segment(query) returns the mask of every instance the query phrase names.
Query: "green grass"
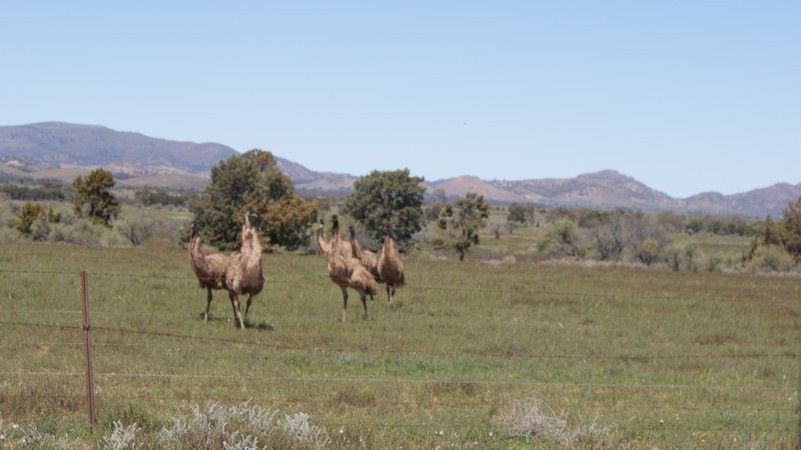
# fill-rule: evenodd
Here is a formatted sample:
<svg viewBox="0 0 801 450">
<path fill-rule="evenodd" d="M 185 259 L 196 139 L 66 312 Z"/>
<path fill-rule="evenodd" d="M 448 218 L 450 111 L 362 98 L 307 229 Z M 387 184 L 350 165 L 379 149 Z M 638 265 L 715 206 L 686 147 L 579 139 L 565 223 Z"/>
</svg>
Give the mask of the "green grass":
<svg viewBox="0 0 801 450">
<path fill-rule="evenodd" d="M 706 273 L 684 273 L 616 267 L 595 268 L 439 262 L 423 258 L 406 260 L 408 286 L 398 290 L 399 310 L 389 311 L 381 294 L 369 306 L 371 320 L 362 322 L 360 300 L 352 294 L 347 323 L 337 322 L 342 305 L 339 290 L 328 279 L 322 257 L 269 253 L 262 258 L 267 281 L 251 312 L 252 329 L 235 330 L 227 296 L 217 291 L 209 324 L 199 319 L 206 302 L 182 251 L 156 239 L 141 249 L 88 249 L 61 245 L 4 244 L 0 261 L 0 419 L 27 423 L 96 441 L 114 420 L 139 423 L 147 431 L 155 431 L 193 404 L 214 401 L 233 403 L 250 399 L 252 404 L 279 408 L 283 414 L 304 411 L 333 435 L 359 436 L 374 447 L 432 447 L 447 445 L 504 448 L 526 444 L 503 435 L 495 420 L 517 400 L 538 397 L 574 425 L 595 418 L 612 432 L 600 445 L 650 447 L 748 446 L 793 447 L 799 439 L 799 351 L 801 340 L 801 282 L 798 278 Z M 95 374 L 100 431 L 86 428 L 83 388 L 78 270 L 88 270 Z"/>
</svg>

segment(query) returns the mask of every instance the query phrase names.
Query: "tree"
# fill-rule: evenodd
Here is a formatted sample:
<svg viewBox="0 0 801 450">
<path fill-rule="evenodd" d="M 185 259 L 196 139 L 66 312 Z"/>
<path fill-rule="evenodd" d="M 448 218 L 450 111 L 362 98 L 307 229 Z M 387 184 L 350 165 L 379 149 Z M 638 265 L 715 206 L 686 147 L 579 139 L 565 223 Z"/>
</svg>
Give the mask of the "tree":
<svg viewBox="0 0 801 450">
<path fill-rule="evenodd" d="M 794 202 L 790 203 L 784 211 L 784 215 L 781 224 L 781 242 L 784 247 L 797 261 L 801 261 L 801 197 Z"/>
<path fill-rule="evenodd" d="M 75 179 L 73 184 L 76 194 L 74 201 L 74 207 L 75 213 L 79 216 L 87 216 L 94 222 L 109 227 L 111 226 L 111 220 L 117 217 L 120 211 L 120 206 L 115 196 L 108 190 L 115 185 L 112 173 L 102 169 L 96 169 L 87 175 L 86 177 L 80 176 Z"/>
<path fill-rule="evenodd" d="M 445 236 L 436 238 L 433 245 L 440 249 L 450 248 L 457 251 L 460 261 L 464 260 L 465 254 L 473 244 L 479 244 L 479 231 L 486 226 L 486 220 L 489 216 L 489 206 L 481 195 L 474 193 L 467 193 L 465 197 L 457 201 L 455 208 L 450 204 L 445 207 L 438 221 L 438 227 L 445 231 Z"/>
<path fill-rule="evenodd" d="M 214 245 L 224 250 L 235 250 L 240 244 L 239 235 L 246 210 L 256 214 L 261 218 L 261 229 L 272 245 L 281 245 L 292 251 L 304 244 L 308 238 L 308 229 L 315 222 L 319 206 L 318 202 L 306 202 L 294 194 L 294 186 L 290 178 L 279 170 L 275 159 L 270 152 L 255 149 L 246 153 L 234 156 L 212 168 L 211 181 L 199 198 L 192 202 L 189 209 L 194 215 L 200 232 Z"/>
<path fill-rule="evenodd" d="M 521 224 L 526 223 L 530 221 L 534 218 L 535 209 L 533 205 L 523 205 L 512 203 L 508 208 L 507 217 L 507 221 L 513 222 L 517 222 Z"/>
<path fill-rule="evenodd" d="M 425 189 L 422 185 L 423 178 L 411 176 L 408 169 L 390 171 L 374 171 L 354 183 L 354 192 L 347 198 L 344 208 L 346 212 L 363 225 L 372 239 L 377 242 L 387 233 L 391 234 L 400 247 L 408 246 L 413 234 L 421 230 L 424 216 L 422 207 Z"/>
<path fill-rule="evenodd" d="M 15 229 L 24 235 L 30 235 L 32 232 L 32 226 L 36 220 L 42 217 L 47 217 L 44 209 L 39 203 L 25 203 L 21 209 L 16 219 Z"/>
</svg>

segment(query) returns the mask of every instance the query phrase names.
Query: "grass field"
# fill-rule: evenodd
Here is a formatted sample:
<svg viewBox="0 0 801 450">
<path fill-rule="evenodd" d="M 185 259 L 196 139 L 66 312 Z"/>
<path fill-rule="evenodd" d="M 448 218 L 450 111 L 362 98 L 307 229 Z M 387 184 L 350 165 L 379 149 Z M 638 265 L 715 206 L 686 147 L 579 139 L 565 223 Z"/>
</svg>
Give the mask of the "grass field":
<svg viewBox="0 0 801 450">
<path fill-rule="evenodd" d="M 497 419 L 512 410 L 515 401 L 537 398 L 573 427 L 593 421 L 609 433 L 581 445 L 616 447 L 725 447 L 792 448 L 799 445 L 801 316 L 801 278 L 600 267 L 549 266 L 444 262 L 423 258 L 406 260 L 408 286 L 398 291 L 399 309 L 389 311 L 381 294 L 369 304 L 370 321 L 360 320 L 361 303 L 352 295 L 347 323 L 337 322 L 342 305 L 339 290 L 328 279 L 322 257 L 267 253 L 263 259 L 267 283 L 251 310 L 251 329 L 235 330 L 227 296 L 216 293 L 209 324 L 200 319 L 206 296 L 197 286 L 183 251 L 156 239 L 140 249 L 89 249 L 51 244 L 5 244 L 0 253 L 0 420 L 35 424 L 42 429 L 95 443 L 111 429 L 111 421 L 136 422 L 147 432 L 155 432 L 194 404 L 242 402 L 280 409 L 282 414 L 306 412 L 315 424 L 326 427 L 335 447 L 422 448 L 446 447 L 503 448 L 527 445 L 523 440 L 507 436 Z M 88 270 L 99 428 L 91 431 L 85 424 L 78 270 Z M 546 448 L 555 444 L 547 440 L 537 444 Z"/>
</svg>

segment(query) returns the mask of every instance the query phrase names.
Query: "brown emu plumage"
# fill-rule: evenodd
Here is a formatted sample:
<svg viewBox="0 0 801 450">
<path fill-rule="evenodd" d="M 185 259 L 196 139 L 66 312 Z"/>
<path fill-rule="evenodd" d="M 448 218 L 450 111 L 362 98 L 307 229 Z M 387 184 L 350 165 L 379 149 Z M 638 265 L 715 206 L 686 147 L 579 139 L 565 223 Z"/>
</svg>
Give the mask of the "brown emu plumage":
<svg viewBox="0 0 801 450">
<path fill-rule="evenodd" d="M 362 264 L 375 278 L 377 282 L 381 283 L 382 281 L 378 269 L 378 255 L 375 253 L 369 250 L 362 249 L 355 235 L 355 230 L 352 226 L 349 228 L 350 234 L 350 244 L 353 255 L 356 259 L 360 260 Z"/>
<path fill-rule="evenodd" d="M 389 236 L 385 236 L 383 246 L 378 258 L 377 269 L 380 278 L 385 285 L 388 297 L 388 303 L 391 309 L 395 306 L 394 300 L 395 288 L 405 285 L 404 267 L 396 249 L 394 240 Z"/>
<path fill-rule="evenodd" d="M 207 289 L 207 304 L 204 316 L 204 321 L 208 320 L 209 312 L 213 289 L 224 289 L 228 291 L 236 322 L 236 327 L 243 328 L 244 324 L 239 305 L 238 295 L 248 295 L 245 316 L 247 316 L 253 297 L 262 291 L 264 280 L 261 263 L 261 255 L 262 249 L 257 230 L 250 223 L 249 213 L 245 214 L 245 223 L 242 228 L 242 246 L 240 251 L 227 255 L 219 253 L 207 254 L 203 253 L 200 238 L 197 233 L 197 227 L 193 223 L 192 234 L 189 245 L 189 256 L 190 264 L 198 279 L 200 287 Z"/>
<path fill-rule="evenodd" d="M 353 256 L 351 246 L 349 242 L 338 240 L 336 246 L 336 247 L 333 246 L 333 235 L 331 240 L 326 241 L 324 235 L 324 220 L 321 218 L 317 233 L 317 241 L 322 254 L 328 258 L 331 254 L 332 248 L 335 248 L 344 256 Z"/>
<path fill-rule="evenodd" d="M 338 220 L 335 215 L 332 219 L 332 240 L 325 247 L 321 244 L 321 249 L 326 255 L 328 259 L 328 274 L 332 281 L 340 287 L 343 297 L 342 321 L 347 320 L 347 312 L 348 288 L 356 290 L 362 301 L 364 309 L 364 318 L 368 319 L 367 308 L 367 295 L 373 295 L 377 290 L 377 283 L 372 274 L 363 266 L 359 260 L 353 257 L 350 245 L 344 246 L 340 238 Z M 325 241 L 321 238 L 322 232 L 318 229 L 318 244 Z"/>
</svg>

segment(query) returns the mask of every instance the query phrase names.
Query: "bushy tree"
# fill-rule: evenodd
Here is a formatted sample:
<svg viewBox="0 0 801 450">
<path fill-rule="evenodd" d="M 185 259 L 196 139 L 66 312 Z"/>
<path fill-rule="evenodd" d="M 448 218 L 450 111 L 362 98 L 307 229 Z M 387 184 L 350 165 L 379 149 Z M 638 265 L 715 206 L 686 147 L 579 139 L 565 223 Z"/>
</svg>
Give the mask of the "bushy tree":
<svg viewBox="0 0 801 450">
<path fill-rule="evenodd" d="M 226 250 L 236 249 L 240 244 L 239 234 L 244 218 L 244 211 L 250 211 L 261 217 L 261 229 L 272 245 L 280 245 L 292 250 L 304 244 L 308 238 L 308 229 L 315 222 L 319 205 L 315 202 L 307 202 L 295 195 L 292 180 L 279 170 L 275 159 L 270 152 L 255 149 L 241 155 L 236 155 L 212 168 L 211 182 L 198 199 L 191 204 L 190 210 L 194 215 L 200 231 L 211 244 Z"/>
<path fill-rule="evenodd" d="M 445 236 L 438 237 L 434 241 L 435 247 L 439 249 L 454 249 L 459 255 L 460 261 L 464 259 L 466 253 L 472 245 L 479 244 L 479 231 L 486 226 L 486 220 L 489 216 L 489 206 L 481 195 L 474 193 L 467 193 L 463 199 L 458 200 L 455 206 L 447 205 L 444 209 L 438 221 L 438 227 L 445 232 Z"/>
<path fill-rule="evenodd" d="M 39 203 L 25 203 L 17 215 L 15 229 L 24 235 L 30 235 L 32 231 L 32 227 L 35 221 L 41 217 L 47 217 L 44 208 Z"/>
<path fill-rule="evenodd" d="M 62 218 L 60 213 L 55 213 L 50 207 L 46 212 L 43 206 L 37 203 L 25 203 L 20 210 L 16 219 L 15 228 L 22 234 L 38 241 L 46 240 L 49 232 L 51 223 L 60 223 Z"/>
<path fill-rule="evenodd" d="M 789 204 L 784 211 L 784 215 L 781 224 L 781 242 L 784 247 L 797 261 L 801 261 L 801 197 L 794 202 Z"/>
<path fill-rule="evenodd" d="M 411 240 L 412 235 L 421 230 L 424 215 L 422 207 L 425 189 L 422 185 L 423 178 L 411 176 L 408 169 L 390 171 L 374 171 L 354 183 L 354 191 L 347 199 L 343 210 L 363 225 L 372 239 L 376 241 L 380 240 L 385 233 L 391 233 L 400 246 L 406 246 Z"/>
<path fill-rule="evenodd" d="M 110 227 L 112 219 L 117 217 L 120 211 L 120 206 L 115 196 L 109 191 L 115 184 L 112 173 L 102 169 L 96 169 L 87 175 L 86 177 L 80 176 L 75 179 L 73 184 L 76 194 L 74 201 L 74 209 L 77 216 L 86 216 L 95 223 Z"/>
<path fill-rule="evenodd" d="M 534 214 L 530 214 L 531 210 L 525 206 L 513 203 L 508 207 L 507 214 L 507 221 L 513 222 L 524 223 L 528 221 L 529 217 Z"/>
<path fill-rule="evenodd" d="M 538 250 L 554 256 L 570 256 L 578 259 L 583 253 L 581 248 L 579 234 L 576 223 L 567 218 L 556 221 L 546 232 L 538 244 Z"/>
<path fill-rule="evenodd" d="M 601 261 L 609 260 L 616 261 L 620 259 L 625 248 L 625 236 L 622 222 L 622 218 L 619 214 L 609 220 L 609 222 L 595 228 L 592 233 L 593 245 Z"/>
</svg>

